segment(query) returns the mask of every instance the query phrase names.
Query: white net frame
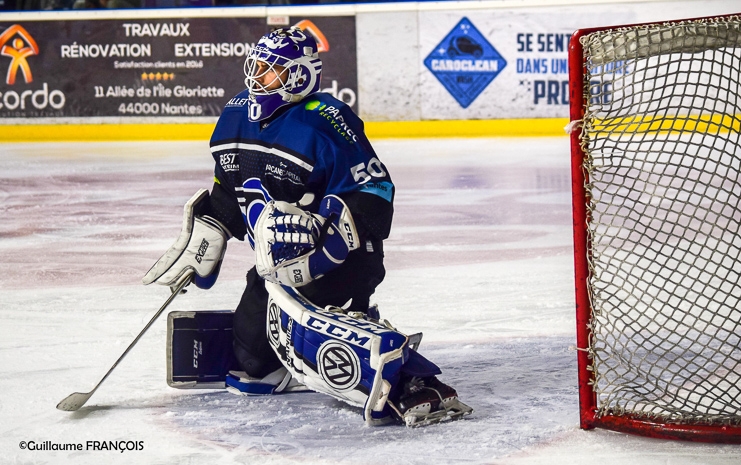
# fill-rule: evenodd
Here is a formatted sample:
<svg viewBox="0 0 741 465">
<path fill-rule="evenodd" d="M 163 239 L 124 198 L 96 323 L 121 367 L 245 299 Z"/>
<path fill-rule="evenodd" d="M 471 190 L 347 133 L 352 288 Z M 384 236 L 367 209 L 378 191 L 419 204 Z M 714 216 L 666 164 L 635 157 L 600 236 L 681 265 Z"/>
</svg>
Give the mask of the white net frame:
<svg viewBox="0 0 741 465">
<path fill-rule="evenodd" d="M 718 18 L 630 27 L 595 32 L 581 37 L 586 67 L 584 82 L 586 106 L 581 133 L 587 201 L 588 289 L 591 308 L 589 352 L 597 405 L 596 415 L 626 415 L 677 424 L 741 425 L 741 100 L 741 15 Z"/>
</svg>

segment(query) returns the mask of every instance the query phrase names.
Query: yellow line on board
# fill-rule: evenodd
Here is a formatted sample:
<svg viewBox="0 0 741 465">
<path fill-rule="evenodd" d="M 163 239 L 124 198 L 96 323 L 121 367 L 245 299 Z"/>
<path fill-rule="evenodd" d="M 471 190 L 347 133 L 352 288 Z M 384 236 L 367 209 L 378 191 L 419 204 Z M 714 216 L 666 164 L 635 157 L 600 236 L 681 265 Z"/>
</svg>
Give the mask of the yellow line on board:
<svg viewBox="0 0 741 465">
<path fill-rule="evenodd" d="M 650 133 L 654 132 L 667 133 L 690 133 L 718 133 L 739 132 L 741 128 L 741 115 L 713 114 L 715 115 L 680 115 L 658 116 L 632 115 L 607 119 L 595 119 L 592 124 L 590 130 L 604 136 L 613 133 Z"/>
<path fill-rule="evenodd" d="M 365 130 L 370 139 L 392 138 L 475 137 L 523 137 L 546 136 L 566 136 L 565 127 L 568 123 L 568 118 L 545 118 L 541 119 L 513 119 L 491 120 L 447 120 L 425 121 L 377 122 L 366 123 Z"/>
<path fill-rule="evenodd" d="M 215 124 L 87 124 L 35 125 L 0 125 L 0 142 L 41 142 L 64 141 L 130 141 L 153 140 L 209 140 Z"/>
<path fill-rule="evenodd" d="M 183 124 L 75 124 L 45 125 L 0 125 L 0 142 L 97 141 L 186 140 L 209 140 L 215 124 L 181 123 Z M 365 123 L 365 131 L 370 139 L 401 138 L 497 137 L 565 136 L 564 128 L 569 121 L 565 118 L 546 119 L 476 120 L 373 122 Z"/>
</svg>

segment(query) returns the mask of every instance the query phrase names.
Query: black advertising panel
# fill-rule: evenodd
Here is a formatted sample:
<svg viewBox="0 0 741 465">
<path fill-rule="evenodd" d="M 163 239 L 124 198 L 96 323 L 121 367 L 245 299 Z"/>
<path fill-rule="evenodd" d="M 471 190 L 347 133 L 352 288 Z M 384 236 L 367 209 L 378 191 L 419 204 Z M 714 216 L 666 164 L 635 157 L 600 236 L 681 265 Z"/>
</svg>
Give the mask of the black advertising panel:
<svg viewBox="0 0 741 465">
<path fill-rule="evenodd" d="M 75 117 L 216 117 L 229 99 L 244 89 L 243 63 L 253 44 L 271 28 L 264 18 L 194 18 L 36 21 L 0 22 L 0 118 Z M 297 25 L 317 38 L 323 62 L 322 90 L 334 94 L 358 111 L 355 18 L 351 16 L 290 18 L 288 24 Z"/>
</svg>

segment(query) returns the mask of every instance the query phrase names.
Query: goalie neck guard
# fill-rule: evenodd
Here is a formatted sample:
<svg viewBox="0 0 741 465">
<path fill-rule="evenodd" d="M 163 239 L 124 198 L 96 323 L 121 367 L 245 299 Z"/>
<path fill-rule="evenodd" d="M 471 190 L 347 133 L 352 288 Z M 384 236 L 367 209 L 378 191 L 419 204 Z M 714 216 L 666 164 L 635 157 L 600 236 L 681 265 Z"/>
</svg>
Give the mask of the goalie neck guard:
<svg viewBox="0 0 741 465">
<path fill-rule="evenodd" d="M 250 52 L 244 63 L 245 83 L 250 94 L 251 102 L 249 116 L 250 121 L 259 121 L 270 117 L 279 108 L 291 103 L 298 102 L 319 90 L 322 64 L 318 54 L 317 42 L 311 35 L 294 26 L 289 28 L 279 28 L 263 36 Z"/>
</svg>

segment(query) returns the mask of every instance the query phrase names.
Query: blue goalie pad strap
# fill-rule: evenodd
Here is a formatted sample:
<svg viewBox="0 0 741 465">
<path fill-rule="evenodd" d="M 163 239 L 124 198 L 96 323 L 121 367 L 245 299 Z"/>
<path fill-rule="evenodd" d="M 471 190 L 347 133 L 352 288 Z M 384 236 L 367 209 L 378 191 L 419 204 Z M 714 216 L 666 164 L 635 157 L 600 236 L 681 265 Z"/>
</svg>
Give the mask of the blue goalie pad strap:
<svg viewBox="0 0 741 465">
<path fill-rule="evenodd" d="M 387 404 L 382 411 L 375 411 L 371 410 L 369 414 L 364 413 L 364 419 L 368 425 L 373 426 L 380 426 L 388 424 L 394 422 L 395 418 L 390 407 Z"/>
<path fill-rule="evenodd" d="M 398 383 L 401 368 L 407 358 L 407 337 L 403 334 L 381 325 L 365 320 L 356 319 L 346 314 L 316 307 L 291 287 L 265 283 L 270 295 L 268 314 L 268 336 L 272 347 L 285 366 L 298 381 L 315 391 L 327 394 L 353 405 L 363 408 L 365 421 L 371 425 L 383 424 L 390 419 L 386 401 L 394 385 Z"/>
<path fill-rule="evenodd" d="M 231 373 L 226 376 L 226 386 L 227 390 L 235 390 L 246 395 L 268 395 L 273 394 L 277 386 L 272 384 L 267 384 L 245 379 Z"/>
<path fill-rule="evenodd" d="M 414 350 L 409 349 L 408 359 L 401 369 L 401 372 L 406 375 L 413 377 L 426 378 L 438 375 L 442 373 L 439 367 Z"/>
<path fill-rule="evenodd" d="M 231 392 L 243 395 L 263 395 L 278 394 L 292 392 L 303 392 L 308 390 L 307 388 L 294 379 L 286 368 L 281 368 L 273 372 L 262 378 L 251 377 L 245 371 L 230 371 L 226 378 L 226 388 Z"/>
</svg>

